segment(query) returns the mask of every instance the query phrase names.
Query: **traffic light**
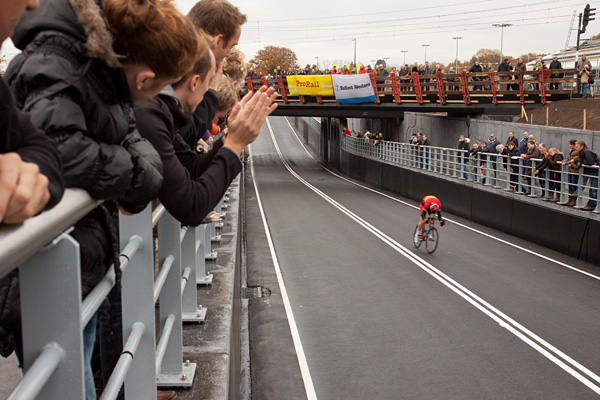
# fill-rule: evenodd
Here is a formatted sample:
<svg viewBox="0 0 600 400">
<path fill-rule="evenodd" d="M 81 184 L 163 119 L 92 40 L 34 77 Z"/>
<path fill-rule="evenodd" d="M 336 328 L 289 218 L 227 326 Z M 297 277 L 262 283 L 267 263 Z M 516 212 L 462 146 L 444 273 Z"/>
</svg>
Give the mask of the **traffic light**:
<svg viewBox="0 0 600 400">
<path fill-rule="evenodd" d="M 582 23 L 581 33 L 585 33 L 586 28 L 590 20 L 591 21 L 596 19 L 591 17 L 595 16 L 595 12 L 596 8 L 591 8 L 589 4 L 587 4 L 584 10 L 583 16 Z"/>
</svg>

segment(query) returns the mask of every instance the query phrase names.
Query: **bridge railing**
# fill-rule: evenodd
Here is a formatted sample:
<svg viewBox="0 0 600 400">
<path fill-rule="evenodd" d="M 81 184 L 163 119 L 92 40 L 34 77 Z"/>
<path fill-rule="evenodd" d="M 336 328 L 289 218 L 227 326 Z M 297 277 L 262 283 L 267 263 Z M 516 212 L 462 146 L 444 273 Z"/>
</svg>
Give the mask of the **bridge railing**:
<svg viewBox="0 0 600 400">
<path fill-rule="evenodd" d="M 150 205 L 142 212 L 133 216 L 119 215 L 120 263 L 122 298 L 123 351 L 102 394 L 102 400 L 115 399 L 123 385 L 127 399 L 155 399 L 157 386 L 192 386 L 196 364 L 183 362 L 182 323 L 188 321 L 203 322 L 207 310 L 198 305 L 196 285 L 212 283 L 212 276 L 205 272 L 205 259 L 213 259 L 217 256 L 211 249 L 211 242 L 219 240 L 216 221 L 193 227 L 182 227 L 161 205 L 153 211 Z M 94 316 L 115 284 L 116 276 L 114 264 L 85 299 L 81 300 L 80 255 L 79 245 L 70 234 L 71 226 L 99 204 L 84 191 L 69 189 L 56 207 L 17 226 L 0 226 L 0 277 L 5 277 L 17 268 L 20 290 L 24 377 L 9 399 L 85 399 L 84 386 L 83 329 Z M 155 304 L 160 301 L 159 331 L 155 332 Z M 156 254 L 153 228 L 158 232 L 158 258 Z M 224 198 L 215 209 L 220 213 L 225 207 Z M 160 272 L 155 276 L 155 264 L 161 264 Z"/>
<path fill-rule="evenodd" d="M 548 100 L 566 99 L 577 93 L 579 78 L 576 69 L 545 70 L 472 73 L 464 71 L 452 74 L 439 72 L 425 75 L 416 72 L 401 76 L 395 72 L 387 76 L 377 76 L 371 73 L 375 86 L 374 91 L 379 102 L 400 104 L 404 102 L 423 104 L 427 102 L 444 104 L 453 103 L 476 104 L 485 100 L 494 104 L 511 103 L 525 104 L 536 103 L 546 104 Z M 310 102 L 327 103 L 336 102 L 335 96 L 298 96 L 290 94 L 286 77 L 280 76 L 274 78 L 262 77 L 246 77 L 246 89 L 252 92 L 262 85 L 273 86 L 281 95 L 280 101 L 287 103 L 294 102 L 306 103 Z"/>
<path fill-rule="evenodd" d="M 593 213 L 600 213 L 600 203 L 597 198 L 600 189 L 599 174 L 599 166 L 583 166 L 574 172 L 565 163 L 559 162 L 560 170 L 551 170 L 549 166 L 539 174 L 535 174 L 544 159 L 530 159 L 530 164 L 523 157 L 513 157 L 490 153 L 478 153 L 476 157 L 470 156 L 467 151 L 462 150 L 385 141 L 377 142 L 373 140 L 342 135 L 342 145 L 345 150 L 355 154 L 379 160 L 394 165 L 417 169 L 454 179 L 477 183 L 495 189 L 509 191 L 545 200 L 554 199 L 559 204 L 567 204 L 576 195 L 575 209 L 583 209 L 588 203 L 593 204 Z"/>
</svg>

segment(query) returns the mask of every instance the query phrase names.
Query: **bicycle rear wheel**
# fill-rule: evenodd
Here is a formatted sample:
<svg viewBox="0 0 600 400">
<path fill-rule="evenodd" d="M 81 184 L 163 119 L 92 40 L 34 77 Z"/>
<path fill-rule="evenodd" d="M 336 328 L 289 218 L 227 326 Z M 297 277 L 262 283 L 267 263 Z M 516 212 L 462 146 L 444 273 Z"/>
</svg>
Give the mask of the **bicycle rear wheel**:
<svg viewBox="0 0 600 400">
<path fill-rule="evenodd" d="M 439 239 L 437 228 L 431 227 L 427 233 L 426 238 L 426 249 L 429 254 L 432 254 L 436 249 L 438 245 Z"/>
<path fill-rule="evenodd" d="M 416 248 L 419 248 L 422 243 L 421 237 L 419 234 L 419 237 L 415 238 L 416 232 L 417 234 L 418 225 L 418 223 L 414 230 L 413 235 L 413 243 Z"/>
</svg>

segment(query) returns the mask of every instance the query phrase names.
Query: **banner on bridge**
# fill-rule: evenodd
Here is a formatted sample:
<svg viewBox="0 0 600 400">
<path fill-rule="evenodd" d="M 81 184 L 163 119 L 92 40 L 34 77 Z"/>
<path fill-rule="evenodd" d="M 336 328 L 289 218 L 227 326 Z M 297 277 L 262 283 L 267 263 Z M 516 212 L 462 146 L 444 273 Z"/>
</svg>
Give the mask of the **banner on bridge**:
<svg viewBox="0 0 600 400">
<path fill-rule="evenodd" d="M 307 76 L 287 76 L 288 90 L 289 88 L 290 95 L 299 95 L 322 96 L 333 96 L 334 94 L 331 76 L 327 75 L 309 75 Z"/>
<path fill-rule="evenodd" d="M 358 103 L 373 102 L 377 101 L 369 74 L 360 74 L 358 75 L 332 75 L 331 77 L 336 98 L 339 103 Z"/>
</svg>

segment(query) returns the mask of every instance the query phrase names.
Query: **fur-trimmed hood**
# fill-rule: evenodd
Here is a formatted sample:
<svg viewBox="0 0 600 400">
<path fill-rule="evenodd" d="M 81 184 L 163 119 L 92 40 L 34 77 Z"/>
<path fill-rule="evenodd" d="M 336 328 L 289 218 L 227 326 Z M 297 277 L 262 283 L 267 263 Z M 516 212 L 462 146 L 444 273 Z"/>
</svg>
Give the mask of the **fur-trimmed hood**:
<svg viewBox="0 0 600 400">
<path fill-rule="evenodd" d="M 118 55 L 114 52 L 112 44 L 113 38 L 106 25 L 103 15 L 102 6 L 103 0 L 45 0 L 40 2 L 38 9 L 24 13 L 13 34 L 12 39 L 16 47 L 22 50 L 39 34 L 51 31 L 57 31 L 74 37 L 83 43 L 89 57 L 102 60 L 110 67 L 120 67 Z"/>
</svg>

